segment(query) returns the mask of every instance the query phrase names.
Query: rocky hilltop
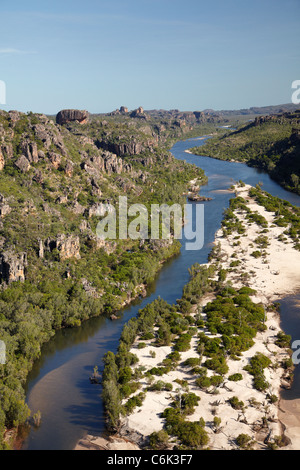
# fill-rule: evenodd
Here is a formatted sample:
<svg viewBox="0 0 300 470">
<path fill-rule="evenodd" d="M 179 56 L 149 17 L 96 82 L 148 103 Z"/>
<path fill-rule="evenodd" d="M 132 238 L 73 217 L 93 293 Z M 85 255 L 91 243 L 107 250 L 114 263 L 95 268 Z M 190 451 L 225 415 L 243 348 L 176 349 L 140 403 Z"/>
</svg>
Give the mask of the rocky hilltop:
<svg viewBox="0 0 300 470">
<path fill-rule="evenodd" d="M 14 111 L 0 113 L 0 167 L 1 175 L 0 213 L 1 221 L 0 281 L 7 283 L 17 280 L 24 281 L 27 262 L 21 253 L 29 253 L 29 266 L 33 255 L 41 259 L 80 259 L 80 252 L 87 249 L 87 244 L 92 243 L 97 247 L 99 243 L 92 229 L 94 218 L 102 214 L 99 208 L 103 202 L 112 202 L 117 200 L 118 195 L 126 194 L 131 198 L 140 197 L 144 193 L 147 202 L 155 183 L 157 165 L 177 169 L 182 172 L 183 166 L 178 164 L 166 150 L 158 149 L 159 139 L 154 126 L 150 124 L 138 127 L 129 122 L 116 121 L 111 117 L 106 120 L 94 120 L 89 124 L 87 111 L 71 110 L 63 110 L 58 113 L 55 120 L 41 114 L 26 114 Z M 22 237 L 17 235 L 18 228 L 25 223 L 30 223 L 31 231 L 23 233 Z"/>
</svg>

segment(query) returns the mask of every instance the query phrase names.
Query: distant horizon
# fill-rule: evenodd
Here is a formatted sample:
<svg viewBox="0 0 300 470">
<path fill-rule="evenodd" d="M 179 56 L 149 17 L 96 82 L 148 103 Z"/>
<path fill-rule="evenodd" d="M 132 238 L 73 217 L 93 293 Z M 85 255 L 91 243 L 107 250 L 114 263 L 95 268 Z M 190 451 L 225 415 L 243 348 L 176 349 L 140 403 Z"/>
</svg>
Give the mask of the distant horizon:
<svg viewBox="0 0 300 470">
<path fill-rule="evenodd" d="M 177 111 L 182 113 L 195 112 L 206 112 L 211 111 L 217 113 L 226 112 L 230 112 L 255 109 L 271 108 L 290 107 L 294 109 L 300 109 L 300 104 L 298 105 L 291 103 L 280 103 L 278 104 L 272 104 L 260 106 L 254 106 L 238 108 L 216 109 L 211 108 L 199 109 L 191 109 L 169 108 L 145 108 L 141 105 L 145 112 L 158 111 L 164 111 L 168 112 L 173 111 Z M 75 107 L 61 108 L 54 112 L 36 111 L 29 110 L 25 111 L 17 108 L 11 109 L 3 109 L 0 105 L 0 111 L 10 112 L 14 111 L 26 114 L 30 113 L 37 114 L 43 114 L 47 116 L 56 116 L 61 110 L 74 109 L 83 110 L 87 111 L 91 115 L 96 115 L 107 114 L 112 113 L 118 110 L 123 106 L 128 108 L 128 114 L 133 111 L 139 108 L 139 106 L 135 108 L 130 108 L 125 105 L 121 105 L 117 108 L 112 109 L 109 111 L 89 111 L 86 106 L 81 108 Z"/>
</svg>

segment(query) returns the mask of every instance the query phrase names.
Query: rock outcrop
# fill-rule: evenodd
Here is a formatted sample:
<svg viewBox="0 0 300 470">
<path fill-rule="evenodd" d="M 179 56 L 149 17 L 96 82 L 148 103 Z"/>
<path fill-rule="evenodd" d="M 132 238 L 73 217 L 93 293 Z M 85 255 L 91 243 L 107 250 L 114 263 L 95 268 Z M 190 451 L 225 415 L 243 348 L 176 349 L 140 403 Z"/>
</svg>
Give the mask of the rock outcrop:
<svg viewBox="0 0 300 470">
<path fill-rule="evenodd" d="M 49 152 L 49 159 L 52 165 L 55 169 L 58 169 L 60 167 L 61 161 L 61 156 L 58 154 L 54 152 Z"/>
<path fill-rule="evenodd" d="M 88 112 L 84 110 L 66 109 L 68 110 L 62 110 L 57 114 L 56 119 L 56 123 L 62 125 L 68 123 L 68 122 L 77 121 L 82 124 L 86 123 L 88 120 Z"/>
<path fill-rule="evenodd" d="M 15 166 L 23 173 L 25 173 L 29 171 L 31 167 L 30 163 L 27 158 L 23 155 L 21 155 L 15 163 Z"/>
<path fill-rule="evenodd" d="M 23 252 L 24 253 L 16 254 L 11 251 L 7 251 L 0 254 L 0 281 L 8 283 L 8 284 L 12 282 L 19 281 L 23 282 L 25 279 L 25 268 L 27 265 L 27 254 Z"/>
<path fill-rule="evenodd" d="M 3 218 L 11 212 L 11 208 L 2 194 L 0 194 L 0 218 Z"/>
<path fill-rule="evenodd" d="M 27 159 L 30 163 L 31 162 L 37 163 L 39 159 L 37 145 L 35 142 L 27 141 L 29 140 L 23 140 L 20 145 L 20 149 L 22 153 Z"/>
<path fill-rule="evenodd" d="M 67 236 L 64 234 L 60 234 L 62 235 L 58 235 L 56 242 L 56 248 L 59 252 L 60 260 L 64 260 L 70 258 L 75 258 L 80 259 L 80 242 L 79 237 L 74 235 Z"/>
<path fill-rule="evenodd" d="M 49 120 L 47 123 L 39 124 L 34 125 L 33 128 L 36 138 L 41 141 L 46 149 L 50 150 L 53 144 L 63 156 L 67 156 L 67 152 L 63 140 L 62 136 L 59 131 L 55 126 L 54 122 Z"/>
<path fill-rule="evenodd" d="M 59 257 L 60 261 L 67 259 L 72 258 L 80 259 L 80 240 L 78 236 L 74 235 L 70 235 L 68 236 L 64 234 L 59 234 L 56 239 L 47 238 L 45 241 L 38 239 L 38 245 L 39 243 L 38 252 L 39 258 L 43 258 L 45 251 L 49 252 L 53 252 L 53 250 L 57 250 Z"/>
<path fill-rule="evenodd" d="M 99 154 L 91 157 L 85 157 L 88 159 L 81 164 L 81 168 L 85 170 L 89 174 L 94 177 L 100 176 L 103 171 L 109 174 L 114 173 L 119 174 L 123 172 L 131 173 L 132 167 L 130 163 L 126 163 L 114 153 L 104 150 L 99 149 Z"/>
<path fill-rule="evenodd" d="M 119 156 L 122 156 L 127 154 L 130 155 L 135 155 L 139 154 L 144 150 L 149 147 L 151 146 L 149 145 L 145 145 L 139 141 L 131 140 L 130 142 L 114 143 L 101 141 L 96 141 L 96 145 L 100 148 L 101 148 Z"/>
<path fill-rule="evenodd" d="M 1 146 L 0 153 L 2 153 L 2 156 L 5 160 L 5 158 L 9 159 L 13 158 L 13 148 L 12 144 L 8 143 L 5 143 Z M 1 151 L 2 149 L 2 152 Z"/>
<path fill-rule="evenodd" d="M 144 113 L 144 109 L 140 106 L 139 108 L 134 110 L 134 111 L 131 112 L 130 116 L 133 117 L 144 117 L 144 118 L 146 117 Z"/>
</svg>

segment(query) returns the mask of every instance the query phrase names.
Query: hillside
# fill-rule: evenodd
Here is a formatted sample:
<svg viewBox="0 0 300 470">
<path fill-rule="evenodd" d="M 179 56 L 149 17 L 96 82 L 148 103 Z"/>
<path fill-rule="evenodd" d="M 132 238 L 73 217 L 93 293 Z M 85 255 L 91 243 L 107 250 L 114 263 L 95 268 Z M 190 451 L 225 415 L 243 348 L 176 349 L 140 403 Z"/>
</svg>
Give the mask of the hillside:
<svg viewBox="0 0 300 470">
<path fill-rule="evenodd" d="M 178 253 L 180 246 L 179 240 L 102 240 L 97 237 L 96 228 L 102 214 L 101 203 L 110 203 L 118 209 L 119 196 L 127 196 L 128 204 L 143 203 L 148 207 L 153 203 L 163 204 L 184 203 L 186 191 L 191 180 L 197 179 L 199 184 L 206 181 L 203 171 L 195 166 L 176 160 L 168 150 L 166 142 L 175 137 L 179 138 L 183 135 L 178 126 L 173 129 L 171 123 L 158 133 L 157 123 L 128 116 L 86 116 L 68 111 L 61 116 L 60 124 L 52 117 L 40 114 L 0 111 L 0 337 L 6 347 L 6 362 L 0 366 L 0 449 L 4 431 L 18 426 L 28 418 L 29 411 L 24 401 L 24 386 L 28 372 L 40 354 L 42 344 L 50 339 L 57 329 L 81 325 L 82 321 L 100 314 L 110 314 L 144 293 L 147 285 L 155 276 L 164 261 Z"/>
<path fill-rule="evenodd" d="M 300 194 L 300 187 L 299 183 L 300 173 L 300 111 L 294 111 L 260 117 L 256 117 L 254 121 L 245 125 L 240 126 L 234 131 L 227 132 L 223 135 L 212 138 L 202 147 L 194 148 L 190 149 L 192 153 L 199 154 L 225 160 L 235 160 L 244 162 L 253 167 L 261 168 L 269 173 L 272 178 L 276 180 L 287 189 Z"/>
</svg>

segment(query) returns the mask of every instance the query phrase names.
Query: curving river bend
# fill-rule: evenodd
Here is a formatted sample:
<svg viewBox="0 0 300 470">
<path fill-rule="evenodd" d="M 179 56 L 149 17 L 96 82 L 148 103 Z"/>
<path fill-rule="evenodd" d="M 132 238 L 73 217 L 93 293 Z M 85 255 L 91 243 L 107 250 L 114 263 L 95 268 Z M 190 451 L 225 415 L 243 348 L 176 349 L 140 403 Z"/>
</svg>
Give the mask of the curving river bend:
<svg viewBox="0 0 300 470">
<path fill-rule="evenodd" d="M 202 168 L 208 178 L 208 183 L 201 188 L 201 195 L 213 198 L 210 202 L 204 202 L 204 247 L 198 251 L 187 251 L 183 242 L 180 254 L 165 264 L 154 283 L 148 287 L 147 297 L 138 300 L 119 313 L 120 318 L 112 322 L 108 317 L 102 316 L 83 323 L 81 327 L 59 331 L 43 348 L 41 357 L 35 364 L 28 378 L 26 390 L 27 402 L 32 412 L 41 411 L 42 421 L 39 428 L 30 430 L 24 438 L 22 450 L 72 450 L 78 441 L 87 434 L 98 435 L 106 432 L 99 386 L 91 385 L 89 379 L 95 365 L 101 366 L 104 354 L 108 351 L 116 352 L 123 325 L 142 308 L 159 296 L 171 304 L 181 297 L 183 287 L 189 280 L 188 268 L 195 263 L 205 263 L 214 241 L 215 232 L 220 228 L 224 210 L 233 194 L 226 191 L 235 181 L 241 180 L 254 186 L 259 182 L 263 182 L 263 189 L 272 194 L 288 201 L 300 207 L 300 197 L 283 189 L 265 173 L 240 163 L 220 161 L 215 159 L 187 154 L 185 150 L 197 145 L 203 145 L 205 141 L 198 138 L 177 142 L 171 150 L 175 158 L 193 163 Z M 300 339 L 299 308 L 296 303 L 300 300 L 300 295 L 282 299 L 281 305 L 282 329 L 294 339 Z M 284 393 L 284 399 L 300 398 L 300 374 L 296 366 L 294 383 L 292 389 Z"/>
</svg>

